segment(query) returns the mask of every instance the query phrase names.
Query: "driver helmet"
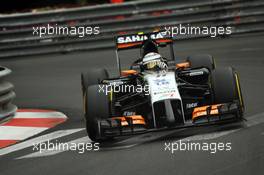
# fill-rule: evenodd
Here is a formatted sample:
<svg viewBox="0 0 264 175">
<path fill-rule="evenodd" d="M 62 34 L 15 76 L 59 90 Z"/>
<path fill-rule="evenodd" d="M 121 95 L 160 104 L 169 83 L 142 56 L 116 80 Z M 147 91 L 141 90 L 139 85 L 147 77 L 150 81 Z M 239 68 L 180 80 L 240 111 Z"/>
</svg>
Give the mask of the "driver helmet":
<svg viewBox="0 0 264 175">
<path fill-rule="evenodd" d="M 166 62 L 164 58 L 159 54 L 154 52 L 151 52 L 147 54 L 143 57 L 142 63 L 142 67 L 143 71 L 158 71 L 167 70 L 168 67 Z"/>
</svg>

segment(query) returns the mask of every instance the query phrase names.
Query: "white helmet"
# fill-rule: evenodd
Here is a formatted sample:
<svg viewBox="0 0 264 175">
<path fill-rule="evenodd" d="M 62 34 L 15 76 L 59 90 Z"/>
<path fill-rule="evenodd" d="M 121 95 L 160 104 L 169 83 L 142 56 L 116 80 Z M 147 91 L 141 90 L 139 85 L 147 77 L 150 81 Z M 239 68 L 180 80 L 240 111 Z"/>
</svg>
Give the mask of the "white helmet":
<svg viewBox="0 0 264 175">
<path fill-rule="evenodd" d="M 151 52 L 147 54 L 143 57 L 142 63 L 144 64 L 142 64 L 144 72 L 145 71 L 154 71 L 167 70 L 168 67 L 166 63 L 160 54 L 153 52 Z"/>
</svg>

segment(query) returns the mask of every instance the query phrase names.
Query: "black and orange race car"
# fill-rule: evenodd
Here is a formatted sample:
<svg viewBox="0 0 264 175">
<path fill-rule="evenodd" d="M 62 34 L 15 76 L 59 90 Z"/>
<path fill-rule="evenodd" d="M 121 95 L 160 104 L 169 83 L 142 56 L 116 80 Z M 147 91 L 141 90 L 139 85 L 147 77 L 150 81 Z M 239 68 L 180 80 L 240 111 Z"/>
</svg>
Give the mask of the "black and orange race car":
<svg viewBox="0 0 264 175">
<path fill-rule="evenodd" d="M 120 74 L 118 77 L 109 78 L 108 72 L 104 69 L 94 69 L 82 74 L 82 86 L 84 110 L 88 135 L 94 141 L 101 141 L 119 136 L 135 134 L 166 129 L 173 129 L 208 124 L 241 120 L 244 112 L 244 105 L 237 71 L 231 67 L 216 67 L 213 57 L 209 55 L 197 55 L 189 56 L 184 59 L 175 59 L 173 47 L 173 39 L 164 32 L 153 32 L 153 33 L 117 36 L 116 41 L 116 54 L 117 64 Z M 140 58 L 134 61 L 131 65 L 129 70 L 122 70 L 120 65 L 119 51 L 133 48 L 139 48 L 141 54 Z M 165 58 L 159 53 L 159 49 L 169 46 L 170 54 L 169 58 Z"/>
</svg>

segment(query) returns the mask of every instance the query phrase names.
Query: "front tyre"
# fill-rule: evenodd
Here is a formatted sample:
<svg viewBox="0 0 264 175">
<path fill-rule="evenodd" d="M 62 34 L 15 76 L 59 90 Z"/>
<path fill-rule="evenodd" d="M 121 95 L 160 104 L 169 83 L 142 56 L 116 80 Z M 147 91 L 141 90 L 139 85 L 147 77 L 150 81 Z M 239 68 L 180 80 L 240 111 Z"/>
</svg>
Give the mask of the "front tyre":
<svg viewBox="0 0 264 175">
<path fill-rule="evenodd" d="M 85 113 L 86 124 L 86 128 L 88 135 L 92 141 L 103 141 L 105 138 L 102 137 L 100 131 L 100 127 L 98 123 L 98 120 L 102 119 L 106 119 L 110 117 L 110 106 L 109 95 L 104 92 L 101 91 L 102 87 L 106 87 L 105 86 L 101 84 L 99 85 L 92 85 L 88 87 L 84 99 L 85 97 L 86 103 L 85 107 L 86 115 Z"/>
<path fill-rule="evenodd" d="M 86 107 L 85 107 L 87 103 L 87 99 L 84 97 L 87 96 L 87 91 L 88 87 L 92 85 L 96 85 L 100 83 L 102 80 L 110 78 L 109 77 L 109 75 L 106 69 L 98 68 L 96 69 L 89 69 L 86 73 L 82 73 L 81 76 L 82 96 L 83 94 L 83 106 L 85 116 L 86 114 Z"/>
<path fill-rule="evenodd" d="M 211 76 L 211 80 L 213 103 L 217 104 L 222 103 L 238 102 L 239 104 L 239 110 L 240 116 L 242 116 L 244 112 L 244 105 L 243 98 L 240 85 L 238 73 L 232 68 L 230 67 L 226 67 L 222 68 L 218 68 L 212 71 Z"/>
</svg>

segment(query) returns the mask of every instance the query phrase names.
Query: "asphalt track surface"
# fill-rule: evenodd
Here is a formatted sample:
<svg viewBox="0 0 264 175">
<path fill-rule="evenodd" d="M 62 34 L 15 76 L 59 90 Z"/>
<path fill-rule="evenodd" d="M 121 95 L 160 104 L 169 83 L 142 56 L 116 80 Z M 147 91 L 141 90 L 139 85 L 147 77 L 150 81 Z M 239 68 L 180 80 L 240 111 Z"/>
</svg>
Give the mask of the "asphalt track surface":
<svg viewBox="0 0 264 175">
<path fill-rule="evenodd" d="M 260 123 L 250 127 L 243 127 L 239 130 L 215 139 L 208 140 L 205 142 L 232 142 L 232 150 L 219 152 L 214 154 L 204 151 L 177 151 L 173 153 L 164 150 L 164 144 L 178 140 L 200 132 L 205 132 L 204 129 L 197 129 L 188 135 L 187 132 L 171 132 L 164 137 L 159 137 L 155 139 L 141 138 L 137 136 L 125 142 L 124 147 L 105 149 L 101 151 L 80 153 L 73 151 L 68 151 L 50 156 L 22 159 L 15 159 L 32 152 L 32 147 L 7 154 L 0 157 L 0 175 L 7 175 L 19 174 L 23 175 L 36 174 L 56 174 L 60 175 L 69 174 L 132 174 L 217 174 L 234 175 L 249 174 L 260 175 L 264 173 L 264 124 Z M 41 134 L 45 134 L 58 130 L 65 129 L 84 128 L 80 80 L 80 73 L 92 67 L 106 67 L 112 74 L 116 74 L 115 54 L 113 49 L 57 55 L 50 55 L 22 58 L 4 59 L 0 60 L 0 64 L 13 70 L 13 74 L 8 79 L 15 84 L 17 96 L 15 103 L 21 108 L 30 108 L 53 109 L 64 112 L 69 117 L 69 121 Z M 264 82 L 264 58 L 263 54 L 264 36 L 262 32 L 258 34 L 248 35 L 226 38 L 214 38 L 176 42 L 175 51 L 177 56 L 182 57 L 192 54 L 207 53 L 212 54 L 215 58 L 218 66 L 234 66 L 240 74 L 241 83 L 246 109 L 245 118 L 249 120 L 255 116 L 259 118 L 264 118 L 264 96 L 263 92 Z M 84 130 L 60 139 L 66 142 L 78 138 L 87 136 Z M 129 51 L 123 55 L 129 57 L 138 54 L 133 51 Z M 132 59 L 123 59 L 124 65 L 129 65 Z M 211 131 L 216 129 L 211 127 L 205 130 Z M 217 130 L 227 129 L 221 127 Z M 136 144 L 139 139 L 141 144 Z"/>
</svg>

